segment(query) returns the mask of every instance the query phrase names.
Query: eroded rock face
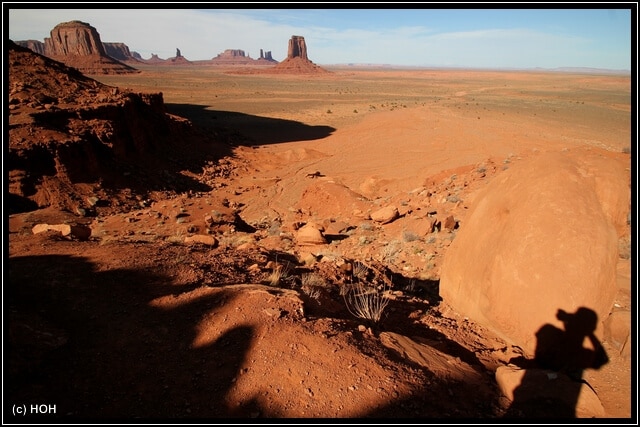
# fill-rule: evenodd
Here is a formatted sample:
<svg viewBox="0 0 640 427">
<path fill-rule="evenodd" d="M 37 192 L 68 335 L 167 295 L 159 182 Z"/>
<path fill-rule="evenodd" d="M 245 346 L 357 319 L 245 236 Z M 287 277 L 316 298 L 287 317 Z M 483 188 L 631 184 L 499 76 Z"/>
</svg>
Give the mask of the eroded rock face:
<svg viewBox="0 0 640 427">
<path fill-rule="evenodd" d="M 557 317 L 558 310 L 573 312 L 581 306 L 593 310 L 598 316 L 599 328 L 610 312 L 616 292 L 616 266 L 618 257 L 616 219 L 624 216 L 624 203 L 619 203 L 629 191 L 622 165 L 591 152 L 578 153 L 549 153 L 517 164 L 491 182 L 477 198 L 458 234 L 446 254 L 443 262 L 440 285 L 441 296 L 458 312 L 489 328 L 507 340 L 533 354 L 536 348 L 536 334 L 544 324 L 564 327 Z M 605 185 L 608 190 L 605 198 L 601 192 Z"/>
<path fill-rule="evenodd" d="M 141 56 L 136 52 L 131 52 L 129 48 L 125 43 L 115 42 L 103 42 L 102 45 L 107 55 L 119 61 L 138 61 L 142 60 Z M 47 56 L 47 52 L 45 50 L 45 43 L 37 40 L 23 40 L 14 42 L 18 45 L 27 48 L 39 54 Z"/>
<path fill-rule="evenodd" d="M 246 54 L 244 50 L 238 49 L 227 49 L 222 53 L 217 56 L 217 58 L 229 58 L 246 57 Z"/>
<path fill-rule="evenodd" d="M 15 41 L 16 44 L 23 47 L 27 48 L 39 54 L 44 55 L 45 53 L 45 46 L 43 42 L 36 40 L 23 40 L 21 41 Z"/>
<path fill-rule="evenodd" d="M 262 60 L 264 60 L 272 62 L 278 62 L 273 59 L 271 51 L 263 51 L 263 49 L 260 49 L 260 55 L 259 59 Z"/>
<path fill-rule="evenodd" d="M 149 187 L 163 181 L 170 186 L 183 184 L 170 173 L 169 153 L 177 158 L 176 152 L 195 153 L 201 158 L 208 143 L 196 132 L 188 121 L 167 114 L 161 93 L 131 93 L 104 85 L 57 61 L 52 60 L 9 42 L 9 121 L 7 167 L 10 179 L 9 192 L 14 200 L 41 207 L 51 206 L 74 212 L 80 209 L 95 212 L 95 203 L 85 202 L 87 194 L 107 201 L 110 189 L 126 187 L 134 189 L 138 186 Z M 198 148 L 187 149 L 185 145 L 190 143 L 201 144 Z"/>
<path fill-rule="evenodd" d="M 299 57 L 303 59 L 308 60 L 307 53 L 307 48 L 306 43 L 304 37 L 293 35 L 289 41 L 287 58 L 295 58 Z"/>
<path fill-rule="evenodd" d="M 303 36 L 297 36 L 293 35 L 289 41 L 287 58 L 272 68 L 269 72 L 289 74 L 311 74 L 328 73 L 328 71 L 312 62 L 308 59 L 306 43 Z"/>
<path fill-rule="evenodd" d="M 50 37 L 44 40 L 44 55 L 78 69 L 83 73 L 92 74 L 117 74 L 139 72 L 134 68 L 122 63 L 108 55 L 96 29 L 87 23 L 79 21 L 72 21 L 59 24 L 50 32 Z"/>
<path fill-rule="evenodd" d="M 71 21 L 59 24 L 50 32 L 50 38 L 45 38 L 45 51 L 48 56 L 68 56 L 75 55 L 79 56 L 92 55 L 107 55 L 98 33 L 96 29 L 87 23 L 79 21 Z"/>
<path fill-rule="evenodd" d="M 103 42 L 103 46 L 107 55 L 117 60 L 122 61 L 137 60 L 134 56 L 127 45 L 123 43 L 109 42 Z"/>
</svg>

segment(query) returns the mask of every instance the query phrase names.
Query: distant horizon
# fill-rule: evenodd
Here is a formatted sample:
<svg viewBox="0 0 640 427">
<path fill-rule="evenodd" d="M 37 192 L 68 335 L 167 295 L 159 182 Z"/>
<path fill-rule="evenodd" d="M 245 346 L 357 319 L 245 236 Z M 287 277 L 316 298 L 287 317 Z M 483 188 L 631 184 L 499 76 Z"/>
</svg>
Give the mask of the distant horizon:
<svg viewBox="0 0 640 427">
<path fill-rule="evenodd" d="M 226 50 L 233 49 L 243 50 L 248 57 L 258 59 L 260 50 L 271 52 L 273 59 L 280 62 L 286 59 L 289 38 L 294 35 L 303 36 L 307 45 L 309 60 L 320 66 L 377 66 L 399 68 L 433 68 L 529 70 L 534 69 L 554 70 L 571 69 L 632 72 L 631 21 L 637 19 L 637 10 L 631 8 L 591 9 L 525 9 L 267 9 L 238 10 L 234 9 L 197 10 L 193 9 L 41 9 L 25 8 L 26 3 L 20 3 L 11 8 L 4 4 L 3 15 L 8 15 L 8 37 L 14 41 L 38 40 L 43 43 L 57 24 L 76 20 L 84 22 L 96 29 L 103 43 L 122 43 L 146 60 L 155 54 L 164 59 L 174 57 L 176 49 L 180 49 L 183 57 L 193 62 L 210 60 Z"/>
</svg>

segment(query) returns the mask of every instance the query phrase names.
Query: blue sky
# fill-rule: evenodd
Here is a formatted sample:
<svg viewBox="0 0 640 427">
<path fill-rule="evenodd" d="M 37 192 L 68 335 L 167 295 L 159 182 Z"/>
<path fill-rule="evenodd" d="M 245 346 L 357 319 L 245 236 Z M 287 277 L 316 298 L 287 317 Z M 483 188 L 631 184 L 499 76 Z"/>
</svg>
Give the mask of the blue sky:
<svg viewBox="0 0 640 427">
<path fill-rule="evenodd" d="M 307 45 L 309 59 L 319 65 L 353 63 L 437 67 L 504 68 L 531 68 L 582 67 L 631 70 L 632 64 L 632 38 L 638 39 L 632 32 L 631 22 L 637 22 L 636 10 L 631 10 L 632 3 L 625 8 L 609 9 L 541 9 L 539 4 L 532 4 L 529 10 L 518 4 L 516 9 L 485 8 L 481 9 L 464 9 L 465 4 L 459 4 L 460 9 L 433 8 L 427 3 L 413 8 L 345 9 L 184 9 L 173 8 L 151 9 L 118 8 L 109 4 L 103 10 L 25 8 L 13 9 L 5 4 L 3 13 L 8 14 L 8 35 L 11 40 L 43 40 L 58 23 L 79 19 L 95 27 L 103 42 L 121 42 L 147 59 L 154 53 L 163 58 L 174 57 L 177 49 L 189 60 L 211 59 L 227 49 L 241 49 L 253 58 L 259 57 L 260 49 L 271 51 L 274 59 L 280 61 L 286 58 L 288 41 L 292 35 L 304 36 Z"/>
</svg>

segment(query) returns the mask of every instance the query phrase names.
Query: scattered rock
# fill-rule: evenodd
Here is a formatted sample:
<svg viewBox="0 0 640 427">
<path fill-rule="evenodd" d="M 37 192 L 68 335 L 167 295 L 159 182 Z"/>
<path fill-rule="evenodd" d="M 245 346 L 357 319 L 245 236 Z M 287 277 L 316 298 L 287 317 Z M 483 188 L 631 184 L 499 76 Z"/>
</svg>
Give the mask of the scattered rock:
<svg viewBox="0 0 640 427">
<path fill-rule="evenodd" d="M 608 317 L 604 323 L 604 339 L 620 352 L 621 355 L 625 357 L 630 357 L 632 344 L 631 343 L 631 312 L 628 310 L 614 310 Z"/>
<path fill-rule="evenodd" d="M 35 234 L 41 233 L 47 231 L 55 231 L 59 232 L 62 236 L 74 239 L 81 240 L 88 240 L 91 235 L 91 230 L 88 226 L 80 225 L 59 224 L 55 225 L 43 224 L 36 224 L 32 229 L 32 233 Z"/>
<path fill-rule="evenodd" d="M 442 222 L 442 228 L 443 228 L 449 231 L 453 231 L 456 227 L 457 226 L 457 222 L 454 218 L 454 217 L 450 215 Z"/>
<path fill-rule="evenodd" d="M 399 217 L 399 213 L 397 207 L 393 206 L 387 206 L 375 211 L 371 213 L 371 218 L 372 220 L 381 224 L 385 224 L 389 223 L 393 221 Z"/>
<path fill-rule="evenodd" d="M 322 227 L 317 225 L 318 224 L 309 223 L 297 230 L 296 236 L 296 240 L 298 244 L 303 245 L 319 245 L 326 244 L 327 241 L 323 234 Z"/>
<path fill-rule="evenodd" d="M 270 317 L 276 318 L 277 319 L 283 316 L 283 312 L 281 309 L 277 308 L 267 308 L 262 311 L 265 313 Z"/>
<path fill-rule="evenodd" d="M 185 243 L 189 244 L 190 243 L 199 243 L 213 247 L 217 246 L 218 242 L 216 238 L 210 235 L 192 235 L 194 236 L 189 236 L 185 237 L 184 242 Z"/>
</svg>

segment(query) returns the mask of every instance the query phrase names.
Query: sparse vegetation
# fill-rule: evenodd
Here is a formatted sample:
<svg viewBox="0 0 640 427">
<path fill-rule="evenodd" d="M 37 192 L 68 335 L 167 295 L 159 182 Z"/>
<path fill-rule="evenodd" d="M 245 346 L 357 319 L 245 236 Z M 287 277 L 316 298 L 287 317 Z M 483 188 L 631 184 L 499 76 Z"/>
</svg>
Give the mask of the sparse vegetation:
<svg viewBox="0 0 640 427">
<path fill-rule="evenodd" d="M 410 242 L 420 240 L 420 236 L 416 233 L 412 231 L 408 230 L 404 230 L 406 231 L 403 231 L 403 240 L 406 242 Z"/>
<path fill-rule="evenodd" d="M 347 308 L 353 316 L 376 323 L 380 321 L 385 310 L 390 300 L 385 294 L 386 288 L 383 286 L 381 290 L 373 286 L 368 286 L 361 283 L 356 283 L 349 287 L 346 293 L 343 297 Z"/>
<path fill-rule="evenodd" d="M 289 262 L 285 264 L 276 263 L 276 265 L 268 276 L 267 280 L 270 286 L 277 286 L 281 285 L 284 280 L 290 277 L 291 271 L 291 267 Z"/>
<path fill-rule="evenodd" d="M 352 278 L 354 278 L 358 280 L 359 281 L 365 281 L 369 270 L 368 269 L 363 263 L 357 261 L 353 263 L 352 270 Z"/>
<path fill-rule="evenodd" d="M 386 262 L 393 263 L 398 254 L 400 250 L 401 243 L 395 239 L 394 241 L 387 243 L 382 249 L 379 256 L 382 262 Z"/>
<path fill-rule="evenodd" d="M 311 298 L 316 300 L 319 304 L 319 299 L 323 290 L 327 285 L 323 277 L 316 273 L 306 273 L 301 276 L 301 290 L 307 295 Z"/>
<path fill-rule="evenodd" d="M 386 78 L 341 75 L 330 79 L 301 79 L 228 74 L 211 67 L 144 67 L 146 72 L 133 76 L 104 76 L 104 80 L 164 91 L 170 111 L 203 126 L 215 141 L 215 150 L 188 145 L 169 151 L 166 170 L 141 175 L 140 188 L 148 186 L 149 194 L 138 194 L 127 188 L 94 188 L 100 202 L 87 201 L 97 212 L 92 238 L 109 247 L 32 233 L 27 226 L 39 216 L 11 223 L 11 285 L 20 287 L 10 314 L 20 346 L 40 337 L 29 326 L 35 326 L 60 343 L 66 334 L 47 325 L 66 309 L 89 308 L 92 330 L 110 330 L 102 339 L 63 347 L 63 357 L 47 358 L 47 364 L 61 373 L 31 381 L 31 375 L 16 375 L 19 394 L 33 387 L 35 397 L 55 391 L 61 376 L 80 386 L 100 379 L 100 372 L 117 369 L 120 375 L 102 378 L 113 392 L 108 406 L 139 416 L 197 416 L 294 417 L 299 415 L 341 417 L 361 414 L 370 417 L 498 415 L 494 384 L 485 381 L 505 359 L 522 354 L 447 308 L 448 301 L 439 299 L 441 266 L 455 233 L 442 225 L 449 214 L 464 221 L 467 207 L 445 205 L 473 200 L 474 193 L 488 183 L 484 172 L 499 173 L 504 145 L 517 147 L 518 155 L 547 150 L 542 139 L 554 150 L 565 141 L 597 141 L 619 154 L 634 151 L 616 125 L 629 115 L 618 100 L 627 98 L 626 82 L 621 98 L 611 99 L 616 112 L 604 112 L 601 104 L 584 118 L 562 115 L 548 128 L 541 126 L 550 104 L 531 102 L 531 95 L 511 97 L 509 90 L 475 91 L 480 87 L 495 87 L 465 71 L 465 78 L 449 84 L 430 71 L 412 79 L 406 71 L 384 71 Z M 472 368 L 482 370 L 478 384 L 470 374 L 464 381 L 451 382 L 448 372 L 429 372 L 429 353 L 418 365 L 406 367 L 406 354 L 388 359 L 390 341 L 370 339 L 368 326 L 384 321 L 387 332 L 428 340 L 435 338 L 446 348 L 458 374 L 474 353 L 479 358 Z M 497 120 L 499 111 L 482 119 L 468 102 L 463 114 L 454 113 L 459 100 L 446 97 L 460 89 L 474 91 L 486 105 L 509 111 L 505 120 Z M 119 377 L 138 378 L 144 369 L 163 373 L 143 384 L 150 404 L 139 406 L 140 389 L 120 390 Z M 323 225 L 326 243 L 300 246 L 299 227 L 310 221 Z M 32 87 L 12 94 L 12 119 L 31 115 Z M 17 119 L 10 138 L 24 144 L 33 136 L 62 135 L 58 127 L 37 132 Z M 389 204 L 405 207 L 392 223 L 380 224 L 367 213 Z M 364 408 L 360 399 L 344 399 L 350 392 L 367 392 L 364 387 L 386 400 L 382 408 Z M 231 382 L 235 396 L 250 396 L 268 382 L 270 388 L 255 406 L 246 400 L 228 408 Z M 356 86 L 335 89 L 340 95 L 335 112 L 327 108 L 327 87 L 342 78 Z M 414 104 L 417 94 L 439 108 L 369 115 Z M 78 416 L 95 413 L 106 404 L 99 394 L 72 412 Z M 629 232 L 618 243 L 620 261 L 633 257 Z M 606 122 L 592 137 L 585 134 L 584 122 L 597 117 Z M 83 108 L 91 106 L 96 92 L 73 91 Z M 343 150 L 325 150 L 318 141 L 334 132 L 335 141 Z M 617 371 L 612 382 L 599 390 L 617 389 L 626 397 Z M 66 318 L 64 326 L 83 335 L 92 332 Z M 563 85 L 550 103 L 576 95 Z M 69 364 L 66 356 L 101 362 L 97 373 L 93 363 Z M 142 366 L 127 360 L 131 354 L 150 354 Z M 52 289 L 62 296 L 53 307 L 43 295 Z M 17 368 L 27 359 L 40 364 L 28 344 Z M 537 80 L 526 84 L 533 94 L 546 93 L 550 86 L 537 87 Z M 127 162 L 125 167 L 103 168 L 119 175 L 136 169 Z M 116 283 L 111 291 L 78 283 Z M 406 153 L 407 164 L 388 157 L 395 150 Z M 323 170 L 306 176 L 320 179 L 298 180 L 312 165 Z M 476 125 L 471 134 L 461 133 L 457 123 Z M 542 112 L 536 123 L 524 122 L 531 113 Z M 350 134 L 341 132 L 356 121 L 363 122 Z M 205 392 L 188 394 L 195 380 Z M 405 404 L 406 390 L 414 391 L 409 410 Z M 63 390 L 62 399 L 73 399 L 73 388 Z M 606 396 L 614 407 L 624 400 Z M 461 147 L 474 155 L 455 156 Z M 472 159 L 488 159 L 484 162 L 466 167 Z M 23 315 L 36 317 L 22 327 Z M 519 158 L 510 154 L 503 168 Z M 178 360 L 182 369 L 165 369 Z M 275 360 L 289 372 L 273 369 Z M 132 351 L 111 351 L 126 344 Z M 356 151 L 363 156 L 339 159 Z M 326 153 L 343 164 L 326 160 Z M 90 194 L 82 182 L 81 195 Z M 288 405 L 303 400 L 311 405 Z M 342 184 L 357 194 L 343 192 Z"/>
</svg>

